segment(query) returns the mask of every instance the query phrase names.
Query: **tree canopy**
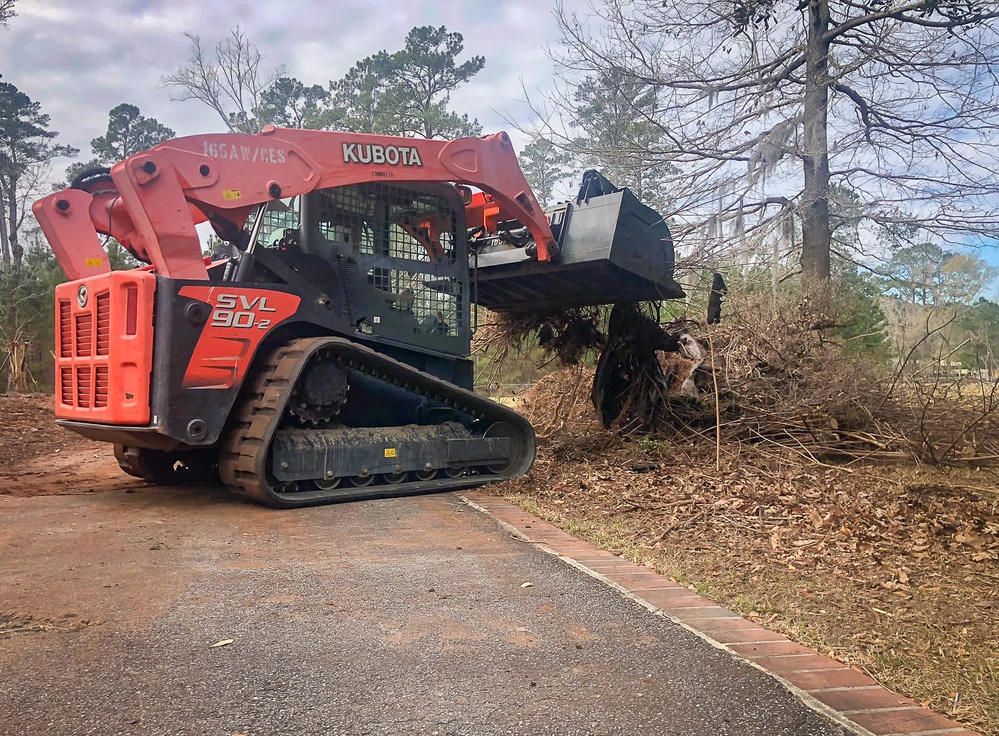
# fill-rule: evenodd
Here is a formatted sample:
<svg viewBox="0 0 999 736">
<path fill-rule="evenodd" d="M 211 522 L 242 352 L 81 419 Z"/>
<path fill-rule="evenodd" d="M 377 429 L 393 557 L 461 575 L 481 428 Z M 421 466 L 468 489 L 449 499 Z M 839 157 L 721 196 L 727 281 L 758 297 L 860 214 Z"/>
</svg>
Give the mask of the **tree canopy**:
<svg viewBox="0 0 999 736">
<path fill-rule="evenodd" d="M 554 187 L 558 182 L 567 178 L 574 173 L 571 156 L 558 148 L 546 138 L 538 137 L 524 148 L 519 157 L 519 161 L 525 177 L 532 188 L 538 200 L 543 204 L 551 204 Z"/>
<path fill-rule="evenodd" d="M 102 166 L 109 167 L 133 154 L 146 150 L 163 141 L 176 137 L 175 132 L 155 119 L 142 116 L 138 107 L 129 103 L 121 103 L 108 112 L 108 125 L 105 135 L 91 139 L 92 157 L 89 161 L 72 164 L 67 168 L 66 175 L 67 181 L 71 181 L 84 171 Z"/>
<path fill-rule="evenodd" d="M 27 221 L 31 201 L 43 193 L 47 181 L 48 165 L 55 157 L 76 155 L 77 149 L 53 142 L 58 134 L 50 129 L 50 117 L 41 111 L 41 106 L 12 84 L 0 81 L 0 289 L 2 293 L 0 331 L 11 364 L 8 376 L 8 390 L 26 391 L 25 354 L 26 336 L 21 305 L 25 295 L 23 266 L 25 250 L 22 239 L 22 231 Z"/>
<path fill-rule="evenodd" d="M 212 52 L 205 49 L 199 35 L 187 34 L 191 44 L 188 62 L 162 81 L 173 90 L 177 100 L 195 99 L 212 108 L 231 132 L 255 132 L 270 124 L 288 127 L 344 130 L 389 135 L 449 138 L 482 134 L 478 121 L 449 109 L 450 94 L 484 68 L 485 59 L 478 55 L 459 63 L 464 47 L 462 35 L 442 27 L 422 26 L 410 29 L 403 48 L 394 52 L 380 51 L 355 63 L 341 79 L 329 81 L 328 89 L 287 76 L 283 65 L 265 72 L 262 53 L 238 26 Z"/>
<path fill-rule="evenodd" d="M 16 0 L 0 0 L 0 25 L 6 25 L 10 18 L 17 16 L 14 7 Z"/>
<path fill-rule="evenodd" d="M 91 140 L 91 146 L 98 161 L 106 165 L 111 165 L 135 153 L 145 150 L 165 140 L 175 137 L 175 131 L 161 124 L 154 118 L 147 118 L 141 115 L 138 107 L 128 103 L 121 103 L 109 111 L 109 121 L 106 133 Z"/>
<path fill-rule="evenodd" d="M 629 188 L 640 200 L 656 209 L 668 208 L 670 163 L 649 153 L 663 150 L 663 133 L 659 125 L 652 122 L 657 116 L 658 101 L 655 88 L 643 80 L 628 77 L 613 68 L 585 77 L 575 89 L 571 108 L 572 122 L 579 132 L 567 142 L 567 148 L 575 152 L 586 164 L 599 168 L 615 185 Z"/>
<path fill-rule="evenodd" d="M 328 101 L 329 93 L 320 85 L 306 85 L 294 77 L 281 76 L 262 93 L 259 115 L 262 123 L 293 128 L 317 128 L 323 126 L 324 106 Z"/>
<path fill-rule="evenodd" d="M 463 34 L 447 31 L 446 27 L 421 26 L 413 28 L 407 35 L 404 48 L 393 53 L 381 51 L 358 62 L 340 79 L 329 83 L 333 102 L 325 127 L 341 127 L 348 130 L 389 135 L 408 135 L 429 138 L 450 138 L 482 134 L 478 121 L 448 109 L 451 92 L 467 82 L 485 66 L 485 57 L 475 56 L 461 63 L 456 60 L 464 50 Z"/>
</svg>

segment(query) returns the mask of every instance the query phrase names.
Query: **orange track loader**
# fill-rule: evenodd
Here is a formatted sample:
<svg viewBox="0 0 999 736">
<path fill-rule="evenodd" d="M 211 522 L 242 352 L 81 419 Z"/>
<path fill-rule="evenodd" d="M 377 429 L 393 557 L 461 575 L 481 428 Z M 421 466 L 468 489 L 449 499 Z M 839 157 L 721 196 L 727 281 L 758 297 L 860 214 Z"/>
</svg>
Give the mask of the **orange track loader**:
<svg viewBox="0 0 999 736">
<path fill-rule="evenodd" d="M 59 424 L 90 438 L 113 443 L 122 470 L 157 484 L 220 480 L 237 492 L 273 507 L 295 507 L 335 501 L 450 490 L 516 477 L 531 468 L 535 450 L 533 429 L 518 413 L 475 394 L 469 354 L 475 304 L 499 311 L 526 311 L 683 296 L 672 278 L 673 247 L 660 215 L 590 171 L 577 199 L 544 212 L 526 183 L 507 134 L 448 141 L 270 128 L 257 135 L 205 135 L 170 140 L 106 169 L 85 172 L 67 189 L 38 200 L 33 211 L 69 280 L 56 289 L 56 416 Z M 114 237 L 145 266 L 125 271 L 111 271 L 101 237 Z M 217 253 L 203 257 L 202 236 L 211 232 Z"/>
</svg>

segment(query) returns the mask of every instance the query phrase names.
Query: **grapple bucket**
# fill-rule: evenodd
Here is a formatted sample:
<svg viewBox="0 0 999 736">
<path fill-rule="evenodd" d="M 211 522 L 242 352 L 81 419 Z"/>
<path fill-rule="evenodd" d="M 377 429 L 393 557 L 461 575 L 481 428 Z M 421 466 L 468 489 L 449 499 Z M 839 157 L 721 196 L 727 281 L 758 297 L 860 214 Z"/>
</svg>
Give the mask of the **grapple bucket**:
<svg viewBox="0 0 999 736">
<path fill-rule="evenodd" d="M 498 312 L 532 311 L 623 302 L 683 298 L 684 292 L 673 279 L 674 251 L 668 227 L 656 211 L 640 202 L 628 189 L 617 189 L 593 171 L 598 179 L 594 194 L 593 178 L 585 180 L 578 200 L 561 204 L 547 212 L 560 252 L 554 262 L 539 262 L 530 256 L 531 248 L 512 245 L 513 237 L 507 237 L 506 247 L 494 246 L 478 254 L 476 271 L 473 276 L 475 303 Z"/>
</svg>

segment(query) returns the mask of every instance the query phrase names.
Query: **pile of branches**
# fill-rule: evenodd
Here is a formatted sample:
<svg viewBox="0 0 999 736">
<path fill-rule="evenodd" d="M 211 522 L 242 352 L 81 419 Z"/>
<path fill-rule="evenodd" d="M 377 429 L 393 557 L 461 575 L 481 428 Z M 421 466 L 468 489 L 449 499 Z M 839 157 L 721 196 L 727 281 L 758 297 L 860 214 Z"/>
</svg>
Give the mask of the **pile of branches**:
<svg viewBox="0 0 999 736">
<path fill-rule="evenodd" d="M 834 336 L 836 323 L 819 308 L 800 301 L 776 308 L 769 297 L 743 297 L 729 308 L 725 324 L 713 325 L 683 319 L 666 321 L 649 305 L 619 304 L 606 316 L 596 309 L 500 320 L 490 337 L 492 344 L 517 349 L 532 335 L 560 364 L 574 366 L 542 381 L 525 398 L 525 409 L 543 437 L 569 430 L 577 437 L 591 432 L 594 419 L 606 430 L 619 434 L 642 434 L 722 445 L 753 443 L 780 447 L 814 460 L 920 461 L 935 464 L 991 464 L 999 459 L 999 382 L 956 385 L 942 380 L 917 379 L 871 355 L 850 350 L 846 342 Z M 590 374 L 579 367 L 583 359 L 599 352 L 586 406 L 583 389 Z"/>
<path fill-rule="evenodd" d="M 516 313 L 499 313 L 491 315 L 492 319 L 480 327 L 475 336 L 476 351 L 488 352 L 495 361 L 503 361 L 512 354 L 523 354 L 536 345 L 563 366 L 575 365 L 583 360 L 589 351 L 600 349 L 604 346 L 606 337 L 601 330 L 602 313 L 600 307 L 580 307 L 570 309 L 542 312 Z"/>
</svg>

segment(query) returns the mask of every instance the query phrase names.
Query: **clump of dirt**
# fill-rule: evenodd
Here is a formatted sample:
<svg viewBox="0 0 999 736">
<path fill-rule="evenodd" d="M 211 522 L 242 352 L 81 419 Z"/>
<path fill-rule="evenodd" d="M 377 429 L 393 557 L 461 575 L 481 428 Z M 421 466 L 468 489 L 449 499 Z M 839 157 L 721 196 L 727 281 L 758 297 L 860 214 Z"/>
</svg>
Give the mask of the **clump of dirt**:
<svg viewBox="0 0 999 736">
<path fill-rule="evenodd" d="M 691 585 L 718 601 L 841 660 L 863 667 L 881 682 L 987 734 L 999 734 L 999 574 L 999 482 L 990 470 L 961 468 L 946 472 L 923 465 L 830 465 L 777 444 L 726 442 L 716 448 L 713 433 L 674 435 L 669 440 L 642 433 L 627 436 L 604 429 L 588 398 L 591 369 L 572 367 L 548 376 L 522 396 L 521 409 L 539 427 L 539 455 L 531 475 L 503 486 L 506 496 L 575 533 Z"/>
<path fill-rule="evenodd" d="M 489 351 L 493 360 L 502 361 L 511 353 L 522 352 L 536 344 L 550 355 L 554 355 L 561 365 L 570 365 L 580 362 L 589 351 L 603 346 L 605 339 L 601 329 L 602 311 L 599 307 L 579 307 L 544 312 L 500 313 L 492 315 L 492 320 L 481 326 L 475 335 L 476 350 Z"/>
<path fill-rule="evenodd" d="M 0 395 L 0 464 L 0 469 L 14 468 L 34 458 L 85 447 L 98 445 L 74 433 L 59 427 L 54 423 L 53 396 L 41 394 L 25 394 L 21 395 Z"/>
</svg>

